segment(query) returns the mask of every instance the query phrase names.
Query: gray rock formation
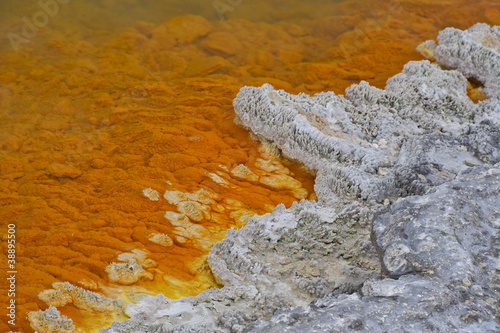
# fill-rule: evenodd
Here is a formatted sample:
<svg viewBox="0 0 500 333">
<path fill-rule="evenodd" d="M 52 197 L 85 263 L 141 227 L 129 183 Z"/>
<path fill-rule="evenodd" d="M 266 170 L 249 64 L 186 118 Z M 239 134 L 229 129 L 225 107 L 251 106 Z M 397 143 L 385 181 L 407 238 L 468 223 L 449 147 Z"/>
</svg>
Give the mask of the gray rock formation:
<svg viewBox="0 0 500 333">
<path fill-rule="evenodd" d="M 235 111 L 243 124 L 253 132 L 276 143 L 284 154 L 317 171 L 315 187 L 318 202 L 304 200 L 288 209 L 280 205 L 270 214 L 253 218 L 241 230 L 228 230 L 226 238 L 212 248 L 208 260 L 214 274 L 225 287 L 206 291 L 195 297 L 169 300 L 162 295 L 147 297 L 125 308 L 131 318 L 122 323 L 115 323 L 103 332 L 347 332 L 496 332 L 500 331 L 500 86 L 500 29 L 479 24 L 466 31 L 447 29 L 439 34 L 436 59 L 451 70 L 425 61 L 407 63 L 403 72 L 388 80 L 385 90 L 380 90 L 362 82 L 347 89 L 344 97 L 331 93 L 291 95 L 268 85 L 242 88 L 234 102 Z M 466 93 L 467 75 L 484 83 L 488 99 L 477 104 L 472 103 Z"/>
<path fill-rule="evenodd" d="M 500 64 L 498 60 L 500 49 L 498 42 L 500 35 L 500 26 L 495 26 L 490 28 L 487 24 L 477 24 L 465 31 L 461 31 L 453 28 L 448 28 L 442 31 L 437 38 L 439 45 L 435 51 L 436 58 L 439 63 L 450 68 L 457 69 L 465 75 L 476 79 L 480 81 L 484 84 L 486 95 L 490 98 L 497 98 L 500 94 L 500 82 L 498 78 L 500 75 Z"/>
</svg>

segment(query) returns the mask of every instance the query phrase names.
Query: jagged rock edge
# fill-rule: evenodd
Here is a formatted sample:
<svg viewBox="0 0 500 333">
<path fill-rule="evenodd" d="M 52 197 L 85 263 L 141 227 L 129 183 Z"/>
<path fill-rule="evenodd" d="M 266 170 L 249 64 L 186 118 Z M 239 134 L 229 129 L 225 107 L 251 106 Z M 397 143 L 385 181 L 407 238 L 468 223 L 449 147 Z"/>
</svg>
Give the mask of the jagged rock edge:
<svg viewBox="0 0 500 333">
<path fill-rule="evenodd" d="M 498 74 L 500 35 L 499 28 L 478 24 L 465 31 L 449 28 L 439 34 L 436 55 L 438 62 L 457 70 L 446 71 L 426 61 L 408 63 L 402 73 L 390 79 L 384 91 L 362 82 L 347 89 L 344 97 L 325 92 L 311 97 L 304 94 L 293 96 L 266 85 L 260 88 L 244 87 L 234 101 L 235 110 L 245 126 L 255 133 L 275 142 L 287 156 L 298 160 L 318 172 L 316 190 L 318 202 L 302 201 L 288 209 L 278 206 L 272 214 L 254 218 L 239 231 L 229 230 L 226 239 L 216 244 L 210 252 L 209 261 L 215 275 L 226 286 L 218 290 L 208 290 L 198 296 L 171 301 L 162 296 L 148 297 L 126 309 L 131 319 L 111 326 L 103 332 L 298 332 L 314 327 L 315 332 L 346 331 L 422 330 L 487 332 L 500 330 L 499 301 L 500 280 L 499 237 L 498 186 L 500 180 Z M 343 235 L 342 241 L 355 243 L 363 249 L 347 246 L 340 250 L 356 256 L 354 264 L 339 257 L 329 258 L 328 265 L 347 269 L 336 288 L 327 288 L 334 274 L 319 270 L 326 282 L 315 272 L 320 264 L 306 267 L 317 281 L 311 284 L 301 278 L 280 280 L 285 275 L 271 271 L 280 265 L 272 260 L 277 258 L 287 265 L 281 244 L 288 242 L 294 261 L 320 261 L 323 245 L 338 255 L 339 247 L 330 246 L 337 235 Z M 481 80 L 485 84 L 488 100 L 474 104 L 466 96 L 466 80 L 464 75 Z M 365 238 L 372 237 L 384 272 L 370 270 L 366 265 L 372 264 L 374 250 Z M 349 270 L 355 270 L 363 278 L 354 285 L 349 285 Z M 497 43 L 495 48 L 480 44 L 481 36 L 487 36 Z M 314 233 L 315 227 L 331 234 L 330 238 L 321 239 Z M 449 219 L 440 223 L 435 222 L 443 208 Z M 298 239 L 308 246 L 307 251 L 295 248 Z M 296 273 L 300 278 L 302 266 L 295 265 Z M 467 206 L 463 198 L 478 204 Z M 458 226 L 450 222 L 454 217 L 459 220 Z M 464 206 L 468 216 L 459 212 Z M 448 244 L 459 251 L 450 252 Z M 279 253 L 274 258 L 269 249 Z M 462 206 L 450 201 L 454 197 Z"/>
</svg>

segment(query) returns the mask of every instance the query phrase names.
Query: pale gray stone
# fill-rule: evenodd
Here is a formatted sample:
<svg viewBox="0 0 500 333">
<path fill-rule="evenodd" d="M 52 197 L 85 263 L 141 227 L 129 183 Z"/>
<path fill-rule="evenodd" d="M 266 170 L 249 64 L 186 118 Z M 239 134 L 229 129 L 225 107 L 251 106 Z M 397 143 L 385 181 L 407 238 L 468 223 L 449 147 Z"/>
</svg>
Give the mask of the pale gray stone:
<svg viewBox="0 0 500 333">
<path fill-rule="evenodd" d="M 315 186 L 318 202 L 303 200 L 288 209 L 281 205 L 270 214 L 254 217 L 241 230 L 228 230 L 227 237 L 212 248 L 208 260 L 214 275 L 225 287 L 208 290 L 195 297 L 168 300 L 163 296 L 147 297 L 124 308 L 130 319 L 111 325 L 104 333 L 155 332 L 499 332 L 500 328 L 500 89 L 499 28 L 478 24 L 465 31 L 449 28 L 440 33 L 435 51 L 438 62 L 452 69 L 444 69 L 427 61 L 409 62 L 401 73 L 388 80 L 386 89 L 378 89 L 365 82 L 351 86 L 342 97 L 329 92 L 309 96 L 304 94 L 292 95 L 268 85 L 242 88 L 234 102 L 235 111 L 243 125 L 256 134 L 274 142 L 288 157 L 298 160 L 317 172 Z M 475 105 L 466 95 L 467 77 L 474 77 L 484 83 L 488 99 Z"/>
</svg>

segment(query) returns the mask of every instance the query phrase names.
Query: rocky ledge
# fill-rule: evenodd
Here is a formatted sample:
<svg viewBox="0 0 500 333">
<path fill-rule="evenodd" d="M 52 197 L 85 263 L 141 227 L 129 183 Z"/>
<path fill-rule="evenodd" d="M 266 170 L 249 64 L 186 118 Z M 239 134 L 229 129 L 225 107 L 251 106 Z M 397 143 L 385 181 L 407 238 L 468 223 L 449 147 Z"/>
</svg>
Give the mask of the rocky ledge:
<svg viewBox="0 0 500 333">
<path fill-rule="evenodd" d="M 402 72 L 389 80 L 384 91 L 362 82 L 347 89 L 344 97 L 328 92 L 309 96 L 304 94 L 292 95 L 268 85 L 242 88 L 234 102 L 234 108 L 243 125 L 264 139 L 274 142 L 286 156 L 299 161 L 317 172 L 315 188 L 318 202 L 303 200 L 289 208 L 278 206 L 272 214 L 255 217 L 241 230 L 228 230 L 226 238 L 211 249 L 208 260 L 214 274 L 225 287 L 208 290 L 195 297 L 170 300 L 162 295 L 147 297 L 125 308 L 130 319 L 104 329 L 105 333 L 156 332 L 407 332 L 411 331 L 468 332 L 499 332 L 500 325 L 500 28 L 478 24 L 465 31 L 449 28 L 439 34 L 438 43 L 428 42 L 424 45 L 437 62 L 421 61 L 408 63 Z M 467 77 L 481 82 L 487 99 L 475 104 L 467 96 Z"/>
</svg>

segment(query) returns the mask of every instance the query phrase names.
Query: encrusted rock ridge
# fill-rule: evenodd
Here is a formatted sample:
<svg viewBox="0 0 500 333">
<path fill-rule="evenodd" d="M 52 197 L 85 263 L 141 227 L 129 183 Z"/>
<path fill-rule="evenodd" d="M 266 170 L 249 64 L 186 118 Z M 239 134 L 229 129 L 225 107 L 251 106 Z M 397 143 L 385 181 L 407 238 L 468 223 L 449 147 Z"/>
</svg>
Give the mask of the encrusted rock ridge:
<svg viewBox="0 0 500 333">
<path fill-rule="evenodd" d="M 390 79 L 383 90 L 362 82 L 347 89 L 344 96 L 326 92 L 311 96 L 304 94 L 292 95 L 268 85 L 242 88 L 232 104 L 240 122 L 252 132 L 276 144 L 287 157 L 297 160 L 317 173 L 315 188 L 318 201 L 303 200 L 287 209 L 281 204 L 270 214 L 254 217 L 241 229 L 228 231 L 226 237 L 211 249 L 208 261 L 215 276 L 224 288 L 208 290 L 195 297 L 168 300 L 164 295 L 148 296 L 124 308 L 130 319 L 103 329 L 104 333 L 162 332 L 500 332 L 500 28 L 478 24 L 464 31 L 448 27 L 440 33 L 433 51 L 437 64 L 426 61 L 410 61 L 400 73 Z M 467 78 L 478 80 L 484 85 L 485 100 L 475 103 L 467 95 Z"/>
</svg>

